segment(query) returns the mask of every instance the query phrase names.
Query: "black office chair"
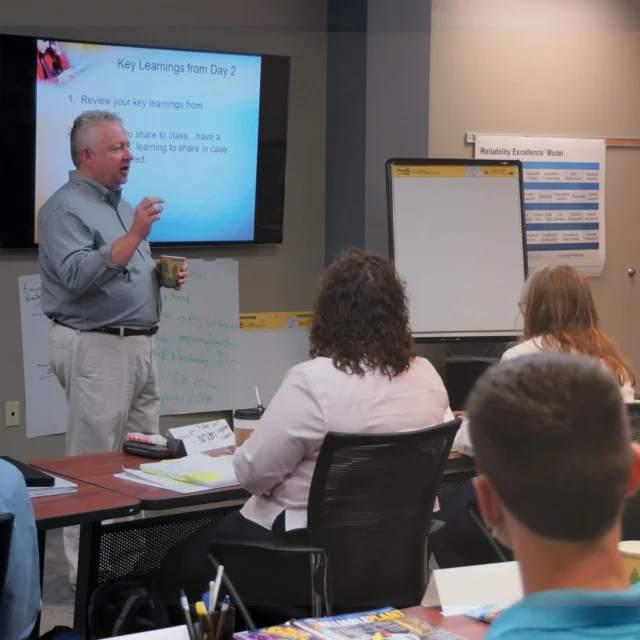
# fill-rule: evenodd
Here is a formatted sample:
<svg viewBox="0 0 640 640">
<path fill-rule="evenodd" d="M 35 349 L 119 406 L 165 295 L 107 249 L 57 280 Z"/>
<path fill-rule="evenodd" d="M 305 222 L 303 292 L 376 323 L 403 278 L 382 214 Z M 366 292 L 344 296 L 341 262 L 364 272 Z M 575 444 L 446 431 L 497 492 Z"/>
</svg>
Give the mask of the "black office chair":
<svg viewBox="0 0 640 640">
<path fill-rule="evenodd" d="M 0 606 L 1 606 L 5 583 L 9 559 L 14 518 L 14 515 L 8 513 L 0 515 Z"/>
<path fill-rule="evenodd" d="M 627 412 L 630 425 L 631 433 L 631 437 L 633 442 L 640 442 L 640 402 L 636 403 L 626 404 Z"/>
<path fill-rule="evenodd" d="M 240 608 L 269 607 L 275 612 L 273 620 L 261 624 L 281 622 L 289 617 L 329 614 L 333 612 L 360 611 L 386 605 L 404 607 L 418 604 L 424 595 L 427 575 L 427 545 L 436 493 L 460 420 L 456 420 L 416 432 L 385 434 L 328 434 L 321 448 L 312 480 L 308 505 L 309 546 L 217 540 L 210 542 L 210 559 L 215 571 L 220 564 L 225 565 L 225 587 Z M 240 610 L 249 629 L 254 625 L 253 619 Z"/>
<path fill-rule="evenodd" d="M 640 493 L 637 493 L 630 498 L 626 502 L 622 525 L 622 540 L 640 540 Z M 626 405 L 627 409 L 631 432 L 631 438 L 633 442 L 640 443 L 640 403 L 631 403 Z"/>
</svg>

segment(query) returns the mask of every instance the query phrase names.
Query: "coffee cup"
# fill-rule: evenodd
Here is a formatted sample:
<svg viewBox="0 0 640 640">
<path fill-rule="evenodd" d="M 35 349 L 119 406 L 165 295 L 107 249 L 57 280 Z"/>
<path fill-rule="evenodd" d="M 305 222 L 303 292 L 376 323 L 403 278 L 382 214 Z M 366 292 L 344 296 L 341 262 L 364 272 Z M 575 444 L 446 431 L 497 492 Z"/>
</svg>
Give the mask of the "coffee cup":
<svg viewBox="0 0 640 640">
<path fill-rule="evenodd" d="M 618 547 L 621 556 L 626 576 L 631 586 L 640 581 L 640 541 L 620 541 Z"/>
<path fill-rule="evenodd" d="M 239 409 L 233 412 L 233 424 L 236 444 L 238 447 L 243 445 L 257 427 L 264 411 L 263 409 L 256 407 L 257 408 Z"/>
<path fill-rule="evenodd" d="M 170 256 L 162 255 L 161 257 L 162 275 L 160 281 L 161 285 L 168 288 L 174 288 L 178 286 L 178 275 L 180 272 L 184 263 L 186 262 L 186 258 L 182 257 Z"/>
</svg>

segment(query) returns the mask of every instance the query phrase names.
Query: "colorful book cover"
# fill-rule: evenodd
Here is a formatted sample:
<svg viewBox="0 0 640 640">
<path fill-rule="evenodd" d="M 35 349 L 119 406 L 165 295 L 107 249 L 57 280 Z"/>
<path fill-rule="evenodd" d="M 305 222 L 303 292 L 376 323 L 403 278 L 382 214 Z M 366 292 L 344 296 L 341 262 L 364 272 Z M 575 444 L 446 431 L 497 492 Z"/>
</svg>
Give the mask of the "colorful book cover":
<svg viewBox="0 0 640 640">
<path fill-rule="evenodd" d="M 291 621 L 288 625 L 235 634 L 236 640 L 276 640 L 282 638 L 293 640 L 424 640 L 459 640 L 461 637 L 391 607 L 387 607 L 371 611 L 321 618 L 311 618 Z"/>
<path fill-rule="evenodd" d="M 314 636 L 307 632 L 297 628 L 288 623 L 287 624 L 263 628 L 258 630 L 234 633 L 234 640 L 322 640 L 321 636 Z"/>
</svg>

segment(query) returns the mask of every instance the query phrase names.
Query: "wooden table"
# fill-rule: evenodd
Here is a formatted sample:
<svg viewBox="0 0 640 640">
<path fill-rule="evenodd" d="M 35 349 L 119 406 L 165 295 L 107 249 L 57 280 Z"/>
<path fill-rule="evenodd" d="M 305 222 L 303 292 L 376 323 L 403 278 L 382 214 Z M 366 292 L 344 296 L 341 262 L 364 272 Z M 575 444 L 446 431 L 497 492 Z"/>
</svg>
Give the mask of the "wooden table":
<svg viewBox="0 0 640 640">
<path fill-rule="evenodd" d="M 33 466 L 48 472 L 95 485 L 136 498 L 142 502 L 141 510 L 158 510 L 187 507 L 231 500 L 245 499 L 249 497 L 249 493 L 238 485 L 191 494 L 178 494 L 169 490 L 140 484 L 113 477 L 122 472 L 123 467 L 138 470 L 141 464 L 152 462 L 151 460 L 127 455 L 120 451 L 82 456 L 64 457 L 32 461 Z M 475 474 L 474 460 L 459 453 L 452 453 L 444 471 L 443 480 L 451 482 L 463 481 Z M 220 454 L 221 450 L 212 454 Z"/>
<path fill-rule="evenodd" d="M 125 468 L 136 469 L 152 460 L 126 455 L 122 451 L 81 456 L 75 456 L 33 461 L 32 466 L 91 488 L 96 491 L 110 494 L 115 500 L 137 505 L 137 512 L 146 511 L 171 510 L 210 504 L 216 509 L 208 512 L 208 521 L 237 507 L 217 508 L 220 503 L 248 498 L 249 494 L 238 485 L 188 494 L 180 494 L 166 489 L 144 485 L 113 477 Z M 98 574 L 103 539 L 141 532 L 149 553 L 156 563 L 148 567 L 150 571 L 157 568 L 157 551 L 162 543 L 166 549 L 181 538 L 191 525 L 195 528 L 207 516 L 200 512 L 174 513 L 168 516 L 108 525 L 101 525 L 100 521 L 120 516 L 105 515 L 93 520 L 88 531 L 81 530 L 81 542 L 74 622 L 74 629 L 81 634 L 85 633 L 86 614 L 90 596 L 102 580 Z M 126 572 L 118 564 L 113 570 L 117 578 Z M 91 509 L 90 503 L 85 503 L 86 509 Z M 85 538 L 88 549 L 82 547 Z M 79 520 L 72 520 L 71 524 L 77 524 Z"/>
<path fill-rule="evenodd" d="M 30 463 L 35 467 L 74 480 L 78 480 L 105 488 L 140 500 L 142 510 L 161 510 L 194 506 L 212 503 L 248 498 L 249 494 L 238 485 L 188 494 L 180 494 L 166 489 L 144 485 L 114 477 L 115 474 L 122 473 L 123 467 L 138 470 L 141 464 L 152 462 L 152 460 L 127 455 L 121 452 L 106 453 L 39 460 Z"/>
<path fill-rule="evenodd" d="M 463 616 L 453 616 L 445 617 L 441 615 L 439 608 L 428 608 L 419 606 L 410 608 L 405 610 L 407 613 L 458 635 L 468 640 L 481 640 L 485 635 L 488 629 L 488 624 Z"/>
<path fill-rule="evenodd" d="M 121 452 L 111 452 L 91 455 L 66 457 L 32 461 L 32 465 L 47 472 L 68 478 L 75 482 L 92 485 L 95 490 L 121 497 L 138 505 L 138 511 L 170 510 L 209 504 L 214 507 L 219 503 L 249 498 L 248 492 L 238 485 L 188 494 L 180 494 L 163 488 L 148 486 L 114 477 L 124 468 L 137 469 L 151 460 L 127 455 Z M 88 519 L 90 530 L 83 531 L 88 549 L 84 549 L 81 544 L 82 563 L 79 567 L 74 628 L 80 633 L 84 632 L 88 599 L 98 584 L 97 567 L 99 563 L 101 537 L 116 529 L 116 525 L 102 527 L 98 521 L 121 516 L 103 515 L 94 518 L 91 514 L 91 498 L 84 504 L 89 511 L 85 512 L 81 510 L 69 521 L 55 526 L 80 523 L 84 513 Z M 121 531 L 147 528 L 151 526 L 166 528 L 167 532 L 176 530 L 176 525 L 195 520 L 201 512 L 186 514 L 176 514 L 162 518 L 155 518 L 145 522 L 138 520 L 119 526 Z M 448 480 L 456 484 L 467 479 L 473 474 L 473 459 L 453 453 L 444 472 L 443 481 Z M 82 494 L 88 496 L 89 489 L 84 488 Z M 220 509 L 216 511 L 221 515 L 225 512 Z M 83 571 L 81 584 L 80 567 Z M 211 452 L 214 456 L 222 452 Z M 47 506 L 43 503 L 42 510 Z"/>
<path fill-rule="evenodd" d="M 96 542 L 101 520 L 137 515 L 141 510 L 140 501 L 132 497 L 79 481 L 75 481 L 78 486 L 77 492 L 52 496 L 31 498 L 38 533 L 41 591 L 44 571 L 46 536 L 48 530 L 76 525 L 80 525 L 80 544 L 78 562 L 78 572 L 76 588 L 76 601 L 74 615 L 74 629 L 85 629 L 86 601 L 90 594 L 89 590 L 94 580 L 97 565 L 96 552 Z M 40 619 L 39 617 L 31 636 L 37 638 L 39 634 Z"/>
<path fill-rule="evenodd" d="M 42 532 L 67 526 L 78 525 L 114 518 L 136 515 L 141 511 L 140 501 L 136 498 L 108 490 L 95 485 L 86 483 L 78 480 L 73 481 L 78 485 L 77 492 L 52 496 L 31 498 L 38 531 Z"/>
</svg>

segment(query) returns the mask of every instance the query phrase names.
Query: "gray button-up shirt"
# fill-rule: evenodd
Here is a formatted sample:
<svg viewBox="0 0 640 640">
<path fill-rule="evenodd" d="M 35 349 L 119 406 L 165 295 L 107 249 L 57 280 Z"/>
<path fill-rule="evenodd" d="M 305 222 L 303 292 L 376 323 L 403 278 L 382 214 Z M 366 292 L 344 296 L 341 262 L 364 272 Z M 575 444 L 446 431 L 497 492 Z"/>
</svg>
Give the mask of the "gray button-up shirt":
<svg viewBox="0 0 640 640">
<path fill-rule="evenodd" d="M 120 190 L 112 191 L 76 171 L 72 171 L 68 182 L 49 198 L 38 213 L 39 263 L 42 282 L 42 310 L 46 316 L 76 329 L 85 331 L 108 326 L 150 327 L 158 323 L 161 309 L 161 299 L 154 261 L 147 241 L 142 242 L 127 266 L 114 265 L 110 259 L 112 244 L 129 230 L 133 221 L 133 209 L 121 196 Z"/>
</svg>

